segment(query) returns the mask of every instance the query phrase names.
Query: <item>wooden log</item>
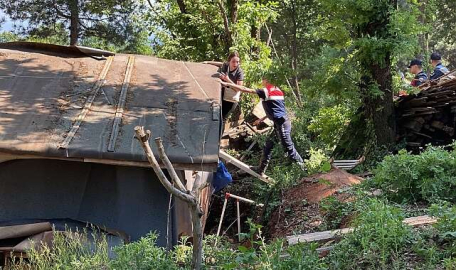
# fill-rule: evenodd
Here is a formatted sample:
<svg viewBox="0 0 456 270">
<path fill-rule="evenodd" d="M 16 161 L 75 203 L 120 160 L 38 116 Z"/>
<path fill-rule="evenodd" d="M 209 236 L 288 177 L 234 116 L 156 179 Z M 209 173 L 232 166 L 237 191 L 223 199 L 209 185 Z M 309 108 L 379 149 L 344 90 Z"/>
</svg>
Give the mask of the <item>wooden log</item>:
<svg viewBox="0 0 456 270">
<path fill-rule="evenodd" d="M 431 124 L 431 126 L 437 129 L 442 130 L 444 126 L 444 123 L 440 121 L 433 121 Z"/>
</svg>

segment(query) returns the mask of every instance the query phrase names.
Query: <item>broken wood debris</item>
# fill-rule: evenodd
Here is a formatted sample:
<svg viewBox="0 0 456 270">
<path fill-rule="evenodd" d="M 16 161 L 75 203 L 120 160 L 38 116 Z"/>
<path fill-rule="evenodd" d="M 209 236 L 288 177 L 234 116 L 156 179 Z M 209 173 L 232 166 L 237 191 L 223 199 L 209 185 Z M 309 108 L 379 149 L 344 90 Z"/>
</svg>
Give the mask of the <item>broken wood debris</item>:
<svg viewBox="0 0 456 270">
<path fill-rule="evenodd" d="M 401 97 L 398 99 L 396 111 L 397 137 L 398 141 L 405 139 L 409 147 L 414 148 L 424 147 L 427 144 L 443 145 L 451 143 L 455 139 L 456 117 L 456 80 L 456 71 L 451 73 L 453 75 L 442 77 L 440 80 L 429 83 L 421 87 L 422 91 L 416 94 Z"/>
</svg>

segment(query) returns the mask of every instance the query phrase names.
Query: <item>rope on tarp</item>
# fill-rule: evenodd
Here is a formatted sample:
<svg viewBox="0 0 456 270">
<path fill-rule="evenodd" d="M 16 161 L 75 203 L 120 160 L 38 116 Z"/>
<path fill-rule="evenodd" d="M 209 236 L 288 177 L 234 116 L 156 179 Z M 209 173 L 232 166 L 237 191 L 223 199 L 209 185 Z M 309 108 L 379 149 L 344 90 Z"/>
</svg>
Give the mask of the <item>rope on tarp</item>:
<svg viewBox="0 0 456 270">
<path fill-rule="evenodd" d="M 105 83 L 105 78 L 108 72 L 114 57 L 110 56 L 107 60 L 101 72 L 97 81 L 92 90 L 92 94 L 87 100 L 85 104 L 83 109 L 76 119 L 71 129 L 67 135 L 65 139 L 58 147 L 60 149 L 67 149 L 70 143 L 74 137 L 81 125 L 88 113 L 100 89 Z"/>
<path fill-rule="evenodd" d="M 119 132 L 119 126 L 122 119 L 125 106 L 127 93 L 129 86 L 130 81 L 132 72 L 134 68 L 134 64 L 135 58 L 134 56 L 129 56 L 127 66 L 124 79 L 122 86 L 120 95 L 116 110 L 115 117 L 113 124 L 112 129 L 107 151 L 110 152 L 114 152 L 117 139 Z"/>
<path fill-rule="evenodd" d="M 205 91 L 201 86 L 190 70 L 187 66 L 185 62 L 182 62 L 185 67 L 197 85 L 201 91 L 205 96 L 208 100 L 209 98 L 209 97 Z"/>
</svg>

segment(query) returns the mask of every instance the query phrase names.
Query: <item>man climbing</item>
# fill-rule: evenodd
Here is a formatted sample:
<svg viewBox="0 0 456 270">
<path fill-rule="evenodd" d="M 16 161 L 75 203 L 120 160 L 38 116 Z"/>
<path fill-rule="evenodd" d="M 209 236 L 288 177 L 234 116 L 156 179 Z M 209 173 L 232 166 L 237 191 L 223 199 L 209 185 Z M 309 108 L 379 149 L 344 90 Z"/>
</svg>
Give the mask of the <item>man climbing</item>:
<svg viewBox="0 0 456 270">
<path fill-rule="evenodd" d="M 289 158 L 300 166 L 305 171 L 305 167 L 302 158 L 296 150 L 293 142 L 291 138 L 291 124 L 286 112 L 284 100 L 284 94 L 280 89 L 269 82 L 267 78 L 263 78 L 262 83 L 264 88 L 255 90 L 245 87 L 225 82 L 221 82 L 225 87 L 229 87 L 239 91 L 258 95 L 262 101 L 263 107 L 266 113 L 266 117 L 256 121 L 256 125 L 268 118 L 274 122 L 274 131 L 270 136 L 265 144 L 259 166 L 253 169 L 260 174 L 264 174 L 272 157 L 272 149 L 277 140 L 279 140 L 286 151 Z"/>
<path fill-rule="evenodd" d="M 439 79 L 441 77 L 449 73 L 449 70 L 442 64 L 441 60 L 441 56 L 439 53 L 435 52 L 433 53 L 432 53 L 430 58 L 431 64 L 434 68 L 434 70 L 432 74 L 431 75 L 430 79 L 433 80 Z"/>
<path fill-rule="evenodd" d="M 418 59 L 413 59 L 415 60 L 412 60 L 409 66 L 410 72 L 411 73 L 415 75 L 415 76 L 411 83 L 412 86 L 417 87 L 419 86 L 428 80 L 428 78 L 425 72 L 423 71 L 422 66 L 422 61 Z"/>
</svg>

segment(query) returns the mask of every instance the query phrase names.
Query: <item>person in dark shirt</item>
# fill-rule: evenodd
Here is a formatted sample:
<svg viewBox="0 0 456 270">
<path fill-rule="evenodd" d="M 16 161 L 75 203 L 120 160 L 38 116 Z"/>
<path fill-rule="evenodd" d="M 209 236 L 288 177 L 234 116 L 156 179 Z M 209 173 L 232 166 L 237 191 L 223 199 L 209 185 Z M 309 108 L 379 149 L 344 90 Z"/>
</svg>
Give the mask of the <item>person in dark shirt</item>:
<svg viewBox="0 0 456 270">
<path fill-rule="evenodd" d="M 435 52 L 433 53 L 432 53 L 430 58 L 431 64 L 434 68 L 434 70 L 430 77 L 431 80 L 435 80 L 449 73 L 449 71 L 441 62 L 441 56 L 439 53 Z"/>
<path fill-rule="evenodd" d="M 412 86 L 417 87 L 419 86 L 428 80 L 428 78 L 426 74 L 423 70 L 422 67 L 422 61 L 418 59 L 413 59 L 415 60 L 412 60 L 409 66 L 410 72 L 415 75 L 415 76 L 411 83 Z"/>
<path fill-rule="evenodd" d="M 222 82 L 224 86 L 236 89 L 239 91 L 258 95 L 262 101 L 263 107 L 266 113 L 266 117 L 262 119 L 258 119 L 253 125 L 257 125 L 268 118 L 274 122 L 274 131 L 268 139 L 263 149 L 262 157 L 259 165 L 255 170 L 260 174 L 264 174 L 272 157 L 272 149 L 278 139 L 285 149 L 289 158 L 300 166 L 305 171 L 305 167 L 302 158 L 295 148 L 294 144 L 291 138 L 291 124 L 286 111 L 284 100 L 284 94 L 278 87 L 273 85 L 265 78 L 263 78 L 262 83 L 264 88 L 255 90 L 244 87 Z"/>
<path fill-rule="evenodd" d="M 232 52 L 228 57 L 228 61 L 222 64 L 218 71 L 220 74 L 220 79 L 225 82 L 230 83 L 237 85 L 243 85 L 244 73 L 240 66 L 240 58 L 238 52 Z M 222 87 L 222 117 L 225 122 L 228 117 L 236 108 L 240 99 L 241 92 L 230 88 Z"/>
</svg>

